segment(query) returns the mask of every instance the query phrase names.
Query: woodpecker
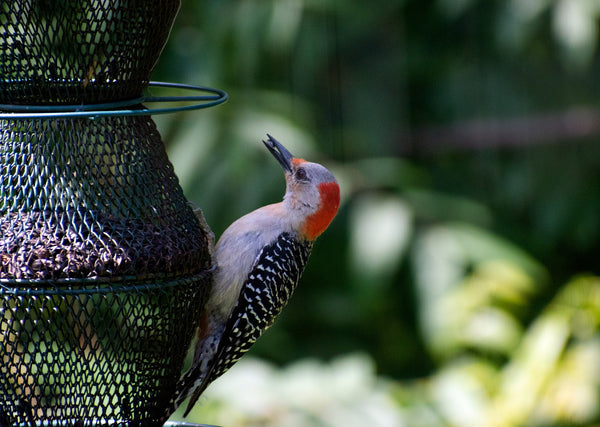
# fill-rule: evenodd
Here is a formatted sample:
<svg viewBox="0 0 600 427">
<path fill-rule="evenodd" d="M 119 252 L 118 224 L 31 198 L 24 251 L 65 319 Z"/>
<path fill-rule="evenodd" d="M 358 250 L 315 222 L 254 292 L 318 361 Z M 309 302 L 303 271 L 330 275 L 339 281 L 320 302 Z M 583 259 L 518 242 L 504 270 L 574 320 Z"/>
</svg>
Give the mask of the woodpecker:
<svg viewBox="0 0 600 427">
<path fill-rule="evenodd" d="M 192 365 L 178 383 L 173 401 L 173 411 L 188 397 L 192 397 L 183 416 L 187 415 L 207 386 L 229 369 L 273 323 L 289 300 L 296 287 L 309 257 L 314 241 L 328 226 L 336 214 L 340 203 L 340 191 L 337 181 L 331 172 L 321 165 L 296 158 L 281 144 L 267 133 L 268 140 L 262 142 L 285 170 L 286 190 L 283 201 L 262 207 L 238 219 L 225 230 L 215 248 L 216 266 L 212 291 L 205 306 L 198 330 L 197 342 Z"/>
</svg>

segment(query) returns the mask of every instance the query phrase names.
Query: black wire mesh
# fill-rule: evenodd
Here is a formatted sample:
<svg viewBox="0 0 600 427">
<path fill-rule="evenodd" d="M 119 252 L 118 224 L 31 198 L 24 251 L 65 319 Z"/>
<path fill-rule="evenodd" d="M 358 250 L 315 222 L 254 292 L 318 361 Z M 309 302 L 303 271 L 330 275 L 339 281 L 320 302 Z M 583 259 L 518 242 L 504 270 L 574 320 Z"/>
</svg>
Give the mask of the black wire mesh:
<svg viewBox="0 0 600 427">
<path fill-rule="evenodd" d="M 0 279 L 52 280 L 56 279 L 158 274 L 163 275 L 193 274 L 209 264 L 205 249 L 207 232 L 202 229 L 183 195 L 154 123 L 149 117 L 110 117 L 98 119 L 10 120 L 0 120 L 0 231 Z"/>
<path fill-rule="evenodd" d="M 148 83 L 150 74 L 168 37 L 171 26 L 180 4 L 179 0 L 2 0 L 0 4 L 0 98 L 7 104 L 66 104 L 107 102 L 137 97 Z"/>
<path fill-rule="evenodd" d="M 184 198 L 153 122 L 148 117 L 111 117 L 99 119 L 0 121 L 0 340 L 0 425 L 31 425 L 43 421 L 84 422 L 129 422 L 125 425 L 150 425 L 164 421 L 161 414 L 175 385 L 210 282 L 209 230 L 202 227 Z"/>
<path fill-rule="evenodd" d="M 182 346 L 191 339 L 196 319 L 193 307 L 202 303 L 202 295 L 195 287 L 207 277 L 201 276 L 159 281 L 124 280 L 106 284 L 74 282 L 69 285 L 34 289 L 2 288 L 0 292 L 0 332 L 2 336 L 0 372 L 0 426 L 62 425 L 66 426 L 107 425 L 160 425 L 165 421 L 163 403 L 168 401 L 185 356 Z"/>
<path fill-rule="evenodd" d="M 150 426 L 165 423 L 164 412 L 174 388 L 212 279 L 211 230 L 197 218 L 184 196 L 154 123 L 148 116 L 114 116 L 87 118 L 53 117 L 30 119 L 0 119 L 0 426 L 68 425 L 81 426 L 104 425 Z M 0 104 L 57 105 L 106 102 L 139 97 L 165 42 L 180 0 L 149 1 L 145 0 L 0 0 Z"/>
</svg>

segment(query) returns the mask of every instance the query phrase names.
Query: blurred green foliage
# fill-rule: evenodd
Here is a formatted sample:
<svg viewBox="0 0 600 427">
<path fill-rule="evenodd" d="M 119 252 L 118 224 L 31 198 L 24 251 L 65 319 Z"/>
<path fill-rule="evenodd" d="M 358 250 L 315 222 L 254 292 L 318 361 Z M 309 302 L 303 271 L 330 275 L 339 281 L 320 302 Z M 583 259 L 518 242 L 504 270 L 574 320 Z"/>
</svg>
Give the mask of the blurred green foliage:
<svg viewBox="0 0 600 427">
<path fill-rule="evenodd" d="M 281 172 L 259 142 L 268 131 L 301 157 L 327 164 L 339 179 L 343 193 L 342 207 L 335 221 L 318 241 L 299 288 L 278 322 L 253 348 L 250 354 L 287 367 L 281 371 L 264 362 L 249 360 L 220 381 L 233 385 L 213 385 L 191 420 L 240 425 L 314 425 L 505 426 L 587 425 L 600 422 L 600 334 L 600 284 L 597 255 L 600 251 L 600 185 L 599 105 L 598 3 L 586 0 L 404 0 L 365 2 L 354 0 L 299 0 L 185 1 L 153 78 L 223 88 L 231 94 L 229 103 L 206 111 L 155 117 L 186 195 L 203 210 L 217 237 L 234 219 L 262 205 L 279 200 L 285 187 Z M 354 398 L 328 387 L 329 404 L 318 397 L 330 377 L 338 374 L 341 365 L 349 375 L 363 372 Z M 315 394 L 316 403 L 276 392 L 299 369 L 314 380 L 302 390 Z M 258 415 L 239 402 L 240 389 L 267 393 Z M 377 419 L 356 416 L 354 423 L 336 414 L 354 412 L 387 414 Z M 255 370 L 264 374 L 254 382 L 243 383 Z M 301 402 L 324 409 L 298 409 Z"/>
</svg>

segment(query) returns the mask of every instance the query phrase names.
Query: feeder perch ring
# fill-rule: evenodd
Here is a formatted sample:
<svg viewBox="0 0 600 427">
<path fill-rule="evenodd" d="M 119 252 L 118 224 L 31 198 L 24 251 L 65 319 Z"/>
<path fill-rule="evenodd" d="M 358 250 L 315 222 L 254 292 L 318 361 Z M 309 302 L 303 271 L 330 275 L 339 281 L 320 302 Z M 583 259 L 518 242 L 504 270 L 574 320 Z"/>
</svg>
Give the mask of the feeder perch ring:
<svg viewBox="0 0 600 427">
<path fill-rule="evenodd" d="M 44 285 L 40 287 L 29 287 L 32 281 L 17 279 L 12 280 L 6 279 L 0 280 L 0 296 L 4 296 L 21 297 L 25 296 L 74 295 L 80 295 L 84 294 L 91 295 L 98 294 L 102 295 L 109 291 L 114 291 L 113 286 L 120 292 L 129 292 L 163 290 L 173 287 L 180 286 L 180 281 L 166 276 L 162 277 L 158 275 L 149 275 L 145 277 L 126 276 L 122 277 L 98 277 L 83 279 L 59 279 L 54 281 L 49 285 Z M 216 268 L 216 263 L 212 267 L 204 270 L 191 278 L 198 280 L 203 280 L 209 275 L 213 273 Z M 130 283 L 130 285 L 123 285 Z"/>
<path fill-rule="evenodd" d="M 189 423 L 185 422 L 167 421 L 162 427 L 219 427 L 213 425 Z M 49 422 L 43 422 L 38 424 L 39 427 L 67 427 L 70 425 L 62 422 L 51 421 Z M 111 420 L 113 426 L 120 422 L 126 425 L 127 421 L 125 420 L 120 421 L 118 420 Z M 14 427 L 30 427 L 30 423 L 21 423 Z M 92 423 L 91 426 L 102 426 L 107 425 L 104 423 Z"/>
<path fill-rule="evenodd" d="M 206 95 L 160 96 L 143 95 L 136 98 L 108 103 L 69 105 L 38 105 L 0 104 L 0 119 L 38 119 L 61 118 L 92 118 L 118 116 L 142 116 L 157 115 L 208 108 L 227 102 L 228 95 L 225 91 L 209 87 L 167 82 L 158 82 L 154 81 L 149 83 L 148 89 L 160 87 L 165 88 L 206 93 Z M 156 108 L 148 108 L 143 104 L 173 103 L 171 102 L 183 103 L 187 104 L 172 107 Z M 139 108 L 128 108 L 134 106 Z"/>
</svg>

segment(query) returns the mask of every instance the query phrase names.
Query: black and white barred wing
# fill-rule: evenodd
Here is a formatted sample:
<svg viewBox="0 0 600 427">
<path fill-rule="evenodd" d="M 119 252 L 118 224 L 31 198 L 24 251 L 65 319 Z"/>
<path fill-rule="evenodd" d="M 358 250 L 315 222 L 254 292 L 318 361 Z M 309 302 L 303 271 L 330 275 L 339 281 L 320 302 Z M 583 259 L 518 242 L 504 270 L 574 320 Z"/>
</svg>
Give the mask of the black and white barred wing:
<svg viewBox="0 0 600 427">
<path fill-rule="evenodd" d="M 186 415 L 209 384 L 225 372 L 243 356 L 262 334 L 265 330 L 269 328 L 291 297 L 297 285 L 309 257 L 312 247 L 312 242 L 298 242 L 294 237 L 287 233 L 282 233 L 272 244 L 267 246 L 260 252 L 246 281 L 243 285 L 238 300 L 226 325 L 215 356 L 209 363 L 208 369 L 196 383 L 198 387 L 194 390 L 186 411 Z"/>
<path fill-rule="evenodd" d="M 310 242 L 299 242 L 288 234 L 284 233 L 272 244 L 264 248 L 259 255 L 246 281 L 242 287 L 238 301 L 226 326 L 225 331 L 221 340 L 210 378 L 209 383 L 215 380 L 233 365 L 273 323 L 276 318 L 290 299 L 299 281 L 301 275 L 308 260 L 312 246 Z"/>
</svg>

